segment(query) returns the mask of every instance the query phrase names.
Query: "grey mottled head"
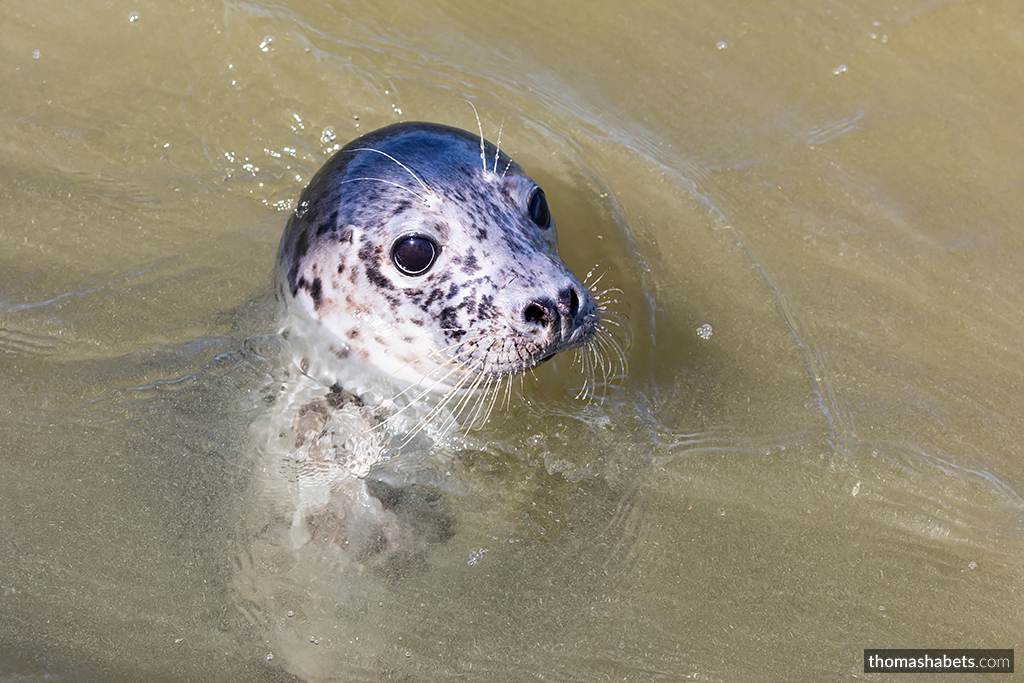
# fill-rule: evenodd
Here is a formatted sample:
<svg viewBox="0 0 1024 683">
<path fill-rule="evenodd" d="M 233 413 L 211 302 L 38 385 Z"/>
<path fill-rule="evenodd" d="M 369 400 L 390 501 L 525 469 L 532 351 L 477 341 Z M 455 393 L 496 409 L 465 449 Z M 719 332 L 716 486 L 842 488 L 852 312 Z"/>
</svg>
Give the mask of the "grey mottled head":
<svg viewBox="0 0 1024 683">
<path fill-rule="evenodd" d="M 479 386 L 480 377 L 500 378 L 527 371 L 562 351 L 585 345 L 601 327 L 595 299 L 558 257 L 555 228 L 543 191 L 509 157 L 478 136 L 450 127 L 427 123 L 400 123 L 380 129 L 348 144 L 320 169 L 304 192 L 279 244 L 278 271 L 280 291 L 290 306 L 297 306 L 330 333 L 335 354 L 360 356 L 394 380 L 440 388 Z"/>
</svg>

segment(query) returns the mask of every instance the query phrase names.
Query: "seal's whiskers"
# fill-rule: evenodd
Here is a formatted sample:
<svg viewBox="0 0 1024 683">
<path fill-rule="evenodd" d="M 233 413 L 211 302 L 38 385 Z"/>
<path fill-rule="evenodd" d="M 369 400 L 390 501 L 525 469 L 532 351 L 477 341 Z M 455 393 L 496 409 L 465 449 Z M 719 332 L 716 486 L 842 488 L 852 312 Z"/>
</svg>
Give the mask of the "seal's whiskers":
<svg viewBox="0 0 1024 683">
<path fill-rule="evenodd" d="M 493 172 L 496 173 L 500 153 L 501 135 L 503 130 L 504 120 L 502 120 L 501 124 L 500 124 L 495 146 L 495 150 Z"/>
<path fill-rule="evenodd" d="M 358 181 L 375 181 L 385 183 L 396 187 L 412 194 L 425 203 L 428 201 L 427 198 L 421 195 L 415 191 L 400 184 L 380 178 L 368 177 L 359 177 L 345 180 L 340 184 L 345 184 Z"/>
<path fill-rule="evenodd" d="M 477 108 L 475 106 L 471 100 L 462 100 L 470 105 L 473 110 L 476 120 L 478 126 L 480 142 L 480 157 L 483 171 L 486 175 L 487 169 L 485 146 L 485 139 L 483 134 L 482 125 Z"/>
<path fill-rule="evenodd" d="M 377 153 L 393 161 L 399 166 L 413 176 L 424 190 L 429 194 L 433 195 L 436 194 L 427 184 L 422 178 L 405 164 L 397 159 L 393 156 L 381 150 L 367 147 L 358 147 L 348 151 L 355 152 L 363 151 Z"/>
</svg>

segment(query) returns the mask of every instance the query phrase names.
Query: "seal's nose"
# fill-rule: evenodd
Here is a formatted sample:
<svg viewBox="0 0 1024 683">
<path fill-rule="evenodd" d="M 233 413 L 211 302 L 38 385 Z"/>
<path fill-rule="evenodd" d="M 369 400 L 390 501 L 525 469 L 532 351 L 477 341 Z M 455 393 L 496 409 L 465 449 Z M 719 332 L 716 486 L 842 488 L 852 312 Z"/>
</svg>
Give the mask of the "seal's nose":
<svg viewBox="0 0 1024 683">
<path fill-rule="evenodd" d="M 523 320 L 529 325 L 550 330 L 553 335 L 558 336 L 570 333 L 574 327 L 580 307 L 580 295 L 575 287 L 570 286 L 559 292 L 557 301 L 547 297 L 542 297 L 534 300 L 527 304 L 523 310 Z"/>
</svg>

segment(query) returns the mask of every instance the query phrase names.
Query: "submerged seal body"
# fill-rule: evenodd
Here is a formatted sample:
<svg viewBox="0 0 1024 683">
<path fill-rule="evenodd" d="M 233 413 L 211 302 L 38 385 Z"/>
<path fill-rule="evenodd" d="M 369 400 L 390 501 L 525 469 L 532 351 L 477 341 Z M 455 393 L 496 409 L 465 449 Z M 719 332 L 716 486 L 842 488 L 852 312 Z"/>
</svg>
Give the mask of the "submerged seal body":
<svg viewBox="0 0 1024 683">
<path fill-rule="evenodd" d="M 562 351 L 586 345 L 601 327 L 595 299 L 558 257 L 556 231 L 543 191 L 514 161 L 483 138 L 455 128 L 429 123 L 398 123 L 358 138 L 337 152 L 310 181 L 287 225 L 278 250 L 278 288 L 287 303 L 318 324 L 334 357 L 359 357 L 392 380 L 440 391 L 480 386 L 482 379 L 499 379 L 527 371 Z"/>
</svg>

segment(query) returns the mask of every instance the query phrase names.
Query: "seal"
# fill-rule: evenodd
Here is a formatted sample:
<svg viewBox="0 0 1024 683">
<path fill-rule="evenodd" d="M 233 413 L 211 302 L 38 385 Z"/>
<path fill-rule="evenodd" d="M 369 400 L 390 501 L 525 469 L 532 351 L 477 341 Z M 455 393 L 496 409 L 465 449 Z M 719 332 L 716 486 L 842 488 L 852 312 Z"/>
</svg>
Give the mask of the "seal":
<svg viewBox="0 0 1024 683">
<path fill-rule="evenodd" d="M 481 452 L 468 433 L 461 439 L 446 439 L 453 426 L 486 422 L 499 397 L 508 402 L 514 380 L 563 351 L 576 350 L 584 379 L 582 394 L 591 393 L 599 373 L 607 380 L 617 363 L 625 370 L 621 344 L 607 325 L 625 327 L 607 307 L 612 288 L 594 293 L 580 282 L 559 257 L 555 225 L 543 190 L 505 153 L 482 137 L 433 123 L 399 123 L 361 137 L 340 150 L 311 178 L 285 228 L 277 254 L 276 289 L 285 309 L 278 338 L 282 359 L 262 398 L 268 407 L 249 428 L 259 461 L 253 469 L 255 499 L 245 515 L 252 543 L 238 556 L 232 586 L 244 617 L 266 631 L 266 640 L 293 674 L 308 675 L 310 633 L 338 633 L 337 608 L 361 604 L 378 585 L 423 571 L 433 550 L 459 533 L 447 496 L 452 491 L 445 461 L 459 451 Z M 365 635 L 365 623 L 355 614 L 353 640 Z"/>
<path fill-rule="evenodd" d="M 398 123 L 360 137 L 337 152 L 310 181 L 287 225 L 280 244 L 277 267 L 280 296 L 320 328 L 331 357 L 358 357 L 398 384 L 413 385 L 425 392 L 488 388 L 531 369 L 564 351 L 585 346 L 602 328 L 596 299 L 559 258 L 555 225 L 543 190 L 505 153 L 479 135 L 434 123 Z"/>
</svg>

